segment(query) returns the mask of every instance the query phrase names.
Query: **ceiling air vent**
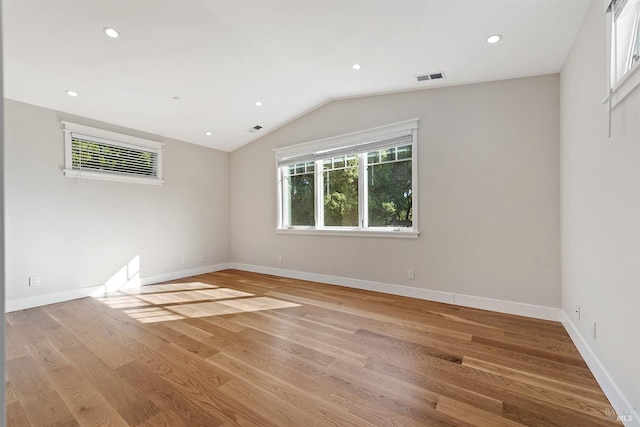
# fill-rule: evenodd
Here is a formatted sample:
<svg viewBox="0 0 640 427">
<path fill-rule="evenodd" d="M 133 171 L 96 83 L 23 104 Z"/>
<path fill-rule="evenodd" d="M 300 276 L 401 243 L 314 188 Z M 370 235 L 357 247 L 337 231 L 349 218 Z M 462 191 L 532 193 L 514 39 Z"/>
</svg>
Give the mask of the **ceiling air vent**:
<svg viewBox="0 0 640 427">
<path fill-rule="evenodd" d="M 257 125 L 253 127 L 248 129 L 247 131 L 250 133 L 254 133 L 259 130 L 263 128 L 261 127 L 263 126 Z"/>
<path fill-rule="evenodd" d="M 430 73 L 422 75 L 417 76 L 417 80 L 419 81 L 423 81 L 436 80 L 445 78 L 444 72 L 433 72 L 435 73 Z"/>
</svg>

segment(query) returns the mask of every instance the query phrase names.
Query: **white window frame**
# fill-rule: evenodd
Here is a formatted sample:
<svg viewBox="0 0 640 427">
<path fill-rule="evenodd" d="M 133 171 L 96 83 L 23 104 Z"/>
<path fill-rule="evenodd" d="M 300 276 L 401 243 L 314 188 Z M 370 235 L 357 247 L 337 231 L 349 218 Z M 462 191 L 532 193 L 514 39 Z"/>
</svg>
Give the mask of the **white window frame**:
<svg viewBox="0 0 640 427">
<path fill-rule="evenodd" d="M 640 60 L 637 60 L 619 79 L 617 73 L 617 53 L 616 20 L 614 14 L 614 1 L 622 2 L 624 8 L 630 3 L 624 3 L 624 0 L 604 0 L 603 7 L 607 17 L 607 32 L 608 36 L 607 51 L 609 70 L 608 74 L 609 80 L 607 95 L 603 98 L 603 104 L 608 104 L 612 110 L 629 95 L 634 90 L 640 85 Z M 631 29 L 628 38 L 638 37 L 634 31 L 639 31 L 637 26 Z"/>
<path fill-rule="evenodd" d="M 274 149 L 275 157 L 277 194 L 276 233 L 292 234 L 351 236 L 413 238 L 419 237 L 418 216 L 418 150 L 417 135 L 419 118 L 352 133 L 295 145 Z M 391 147 L 396 145 L 384 143 L 393 139 L 410 135 L 410 143 L 401 143 L 396 146 L 412 145 L 411 165 L 412 169 L 412 227 L 367 227 L 367 177 L 366 160 L 367 154 L 363 147 L 373 151 L 378 142 L 385 146 Z M 359 158 L 358 166 L 359 170 L 358 189 L 359 227 L 326 227 L 320 222 L 324 205 L 322 161 L 328 156 L 322 154 L 330 151 L 341 154 L 358 154 Z M 314 205 L 316 226 L 291 226 L 285 223 L 287 196 L 283 191 L 284 171 L 287 165 L 301 163 L 305 161 L 315 161 L 314 175 L 315 195 Z M 298 159 L 294 161 L 287 163 L 288 159 Z"/>
<path fill-rule="evenodd" d="M 72 178 L 99 180 L 156 185 L 162 185 L 164 181 L 162 177 L 162 156 L 164 143 L 149 140 L 70 122 L 64 121 L 62 123 L 64 133 L 65 147 L 65 166 L 63 170 L 64 176 Z M 72 141 L 74 138 L 126 148 L 145 151 L 153 153 L 157 156 L 156 173 L 155 177 L 128 175 L 96 171 L 82 170 L 74 169 L 72 162 Z"/>
</svg>

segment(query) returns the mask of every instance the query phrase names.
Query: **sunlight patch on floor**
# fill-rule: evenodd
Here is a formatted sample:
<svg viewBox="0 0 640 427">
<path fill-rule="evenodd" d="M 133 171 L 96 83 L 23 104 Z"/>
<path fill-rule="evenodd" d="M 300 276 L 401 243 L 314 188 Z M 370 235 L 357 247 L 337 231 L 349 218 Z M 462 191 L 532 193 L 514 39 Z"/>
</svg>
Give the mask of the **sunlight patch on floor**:
<svg viewBox="0 0 640 427">
<path fill-rule="evenodd" d="M 219 302 L 206 302 L 186 305 L 172 306 L 171 309 L 174 312 L 190 318 L 211 316 L 268 310 L 295 307 L 300 305 L 267 297 L 255 297 L 253 298 L 243 298 L 239 300 L 227 300 Z"/>
<path fill-rule="evenodd" d="M 95 297 L 96 299 L 114 309 L 119 309 L 132 318 L 142 323 L 151 323 L 221 315 L 279 309 L 300 306 L 300 304 L 269 297 L 262 296 L 258 297 L 251 293 L 228 288 L 224 288 L 199 282 L 143 286 L 137 288 L 122 290 L 110 296 Z"/>
<path fill-rule="evenodd" d="M 153 307 L 145 309 L 125 310 L 122 311 L 127 314 L 132 318 L 142 323 L 152 323 L 166 321 L 177 320 L 181 320 L 186 318 L 177 314 L 176 314 L 171 311 L 164 308 L 158 307 Z"/>
<path fill-rule="evenodd" d="M 232 298 L 249 297 L 254 295 L 249 293 L 225 288 L 218 288 L 218 289 L 199 291 L 185 291 L 155 294 L 146 294 L 138 295 L 137 298 L 145 302 L 153 304 L 170 304 L 210 300 L 215 300 Z"/>
<path fill-rule="evenodd" d="M 153 285 L 135 287 L 124 289 L 120 289 L 120 293 L 123 293 L 131 295 L 136 295 L 150 293 L 170 292 L 179 291 L 202 290 L 213 289 L 220 288 L 217 286 L 199 282 L 186 282 L 184 283 L 177 283 Z"/>
</svg>

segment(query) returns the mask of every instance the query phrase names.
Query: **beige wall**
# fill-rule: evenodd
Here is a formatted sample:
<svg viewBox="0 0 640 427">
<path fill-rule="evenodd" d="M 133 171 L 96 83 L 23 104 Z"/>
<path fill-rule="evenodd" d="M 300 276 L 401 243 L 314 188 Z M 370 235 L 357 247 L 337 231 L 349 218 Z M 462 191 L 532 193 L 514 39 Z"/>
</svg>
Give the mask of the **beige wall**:
<svg viewBox="0 0 640 427">
<path fill-rule="evenodd" d="M 68 291 L 103 284 L 131 260 L 139 255 L 141 277 L 155 276 L 229 261 L 229 211 L 228 154 L 187 143 L 150 137 L 165 143 L 163 168 L 165 183 L 159 186 L 66 178 L 61 172 L 64 162 L 64 146 L 60 120 L 68 120 L 143 137 L 147 135 L 66 115 L 51 110 L 9 100 L 5 100 L 5 120 L 6 276 L 6 297 L 8 301 Z M 41 276 L 40 287 L 28 287 L 28 276 Z M 204 264 L 199 259 L 201 254 L 205 256 Z M 182 256 L 186 263 L 179 264 Z"/>
<path fill-rule="evenodd" d="M 563 309 L 633 407 L 640 408 L 640 249 L 640 87 L 613 111 L 612 138 L 608 139 L 608 109 L 601 103 L 606 94 L 607 69 L 606 52 L 606 20 L 600 0 L 594 0 L 561 73 L 561 119 L 562 303 Z M 574 313 L 576 305 L 581 305 L 581 320 Z M 592 334 L 593 321 L 597 322 L 597 340 Z"/>
<path fill-rule="evenodd" d="M 560 307 L 559 267 L 559 122 L 558 75 L 334 101 L 231 153 L 231 258 L 234 262 L 345 277 L 552 307 Z M 281 235 L 275 233 L 276 198 L 274 148 L 384 125 L 419 117 L 419 216 L 421 236 L 417 239 Z M 409 267 L 416 270 L 416 280 L 406 279 Z M 284 264 L 277 264 L 279 255 L 284 256 Z"/>
</svg>

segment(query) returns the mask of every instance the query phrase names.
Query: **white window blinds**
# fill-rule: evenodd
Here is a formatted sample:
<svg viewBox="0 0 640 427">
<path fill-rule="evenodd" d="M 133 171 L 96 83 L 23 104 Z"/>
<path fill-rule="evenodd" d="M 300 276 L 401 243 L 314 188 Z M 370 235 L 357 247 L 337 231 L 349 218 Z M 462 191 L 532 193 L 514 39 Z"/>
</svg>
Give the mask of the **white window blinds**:
<svg viewBox="0 0 640 427">
<path fill-rule="evenodd" d="M 162 144 L 152 141 L 84 126 L 64 121 L 65 141 L 65 175 L 74 177 L 155 184 L 162 184 Z"/>
<path fill-rule="evenodd" d="M 418 120 L 407 121 L 369 130 L 311 142 L 277 149 L 275 151 L 278 167 L 307 162 L 326 159 L 349 154 L 357 154 L 392 147 L 411 144 L 413 140 L 413 135 L 418 126 Z"/>
</svg>

